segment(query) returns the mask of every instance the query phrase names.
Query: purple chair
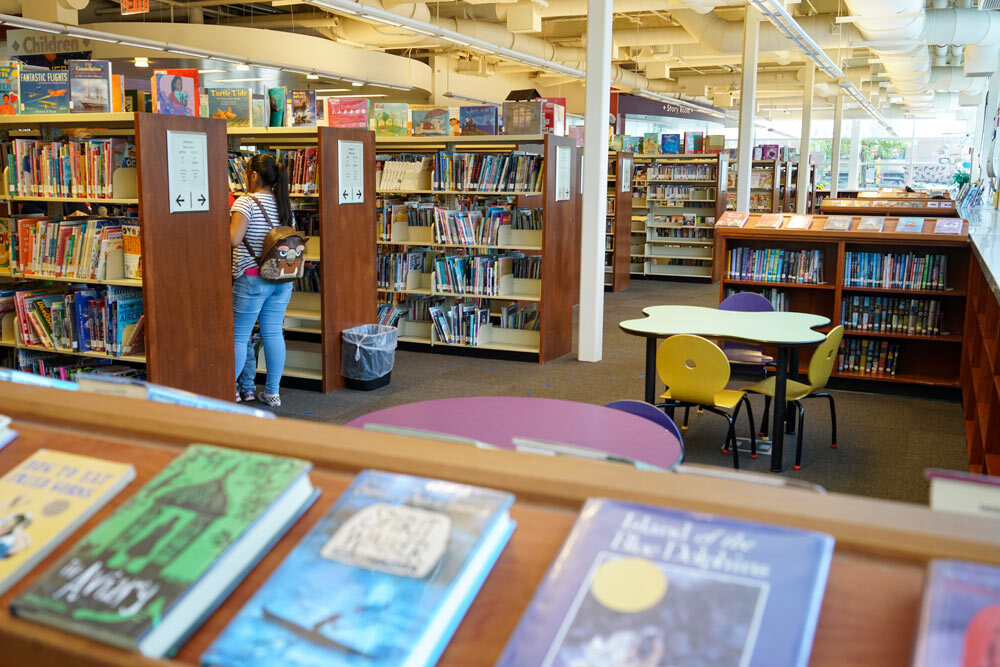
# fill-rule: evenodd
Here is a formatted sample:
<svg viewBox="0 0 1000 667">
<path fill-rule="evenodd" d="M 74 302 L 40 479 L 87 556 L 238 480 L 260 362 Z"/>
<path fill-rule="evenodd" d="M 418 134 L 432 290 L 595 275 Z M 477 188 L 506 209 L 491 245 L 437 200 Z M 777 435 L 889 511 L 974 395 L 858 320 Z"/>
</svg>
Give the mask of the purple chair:
<svg viewBox="0 0 1000 667">
<path fill-rule="evenodd" d="M 765 366 L 774 362 L 773 358 L 763 354 L 762 348 L 758 345 L 727 341 L 723 341 L 720 345 L 730 362 L 734 372 L 765 375 Z M 719 304 L 718 309 L 723 310 L 747 312 L 772 312 L 774 308 L 770 301 L 761 295 L 753 292 L 739 292 L 726 298 Z"/>
<path fill-rule="evenodd" d="M 681 449 L 681 454 L 676 463 L 683 462 L 684 444 L 680 429 L 676 424 L 665 412 L 649 403 L 637 400 L 620 400 L 606 404 L 605 407 L 628 413 L 651 421 L 661 426 L 676 437 Z"/>
</svg>

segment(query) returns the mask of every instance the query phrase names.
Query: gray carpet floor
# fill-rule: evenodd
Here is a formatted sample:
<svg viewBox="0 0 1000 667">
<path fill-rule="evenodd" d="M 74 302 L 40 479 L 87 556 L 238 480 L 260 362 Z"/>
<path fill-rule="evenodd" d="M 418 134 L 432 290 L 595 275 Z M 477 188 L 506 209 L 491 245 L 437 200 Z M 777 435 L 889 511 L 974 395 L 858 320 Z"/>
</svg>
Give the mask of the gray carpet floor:
<svg viewBox="0 0 1000 667">
<path fill-rule="evenodd" d="M 275 411 L 282 416 L 343 424 L 362 414 L 399 404 L 435 398 L 496 395 L 549 397 L 600 404 L 624 398 L 643 398 L 644 340 L 623 334 L 616 325 L 620 320 L 641 317 L 641 307 L 653 304 L 682 304 L 714 306 L 718 303 L 718 285 L 638 280 L 627 290 L 616 294 L 605 293 L 604 358 L 600 363 L 579 362 L 573 353 L 546 364 L 398 350 L 391 385 L 369 392 L 342 390 L 327 395 L 290 387 L 282 388 L 283 406 Z M 962 408 L 956 397 L 931 398 L 889 393 L 874 393 L 865 385 L 866 391 L 834 390 L 838 416 L 838 450 L 830 449 L 829 414 L 825 400 L 807 401 L 802 471 L 793 471 L 790 464 L 795 439 L 786 437 L 786 470 L 783 474 L 820 484 L 828 490 L 926 504 L 929 491 L 922 471 L 931 467 L 968 470 Z M 707 412 L 697 416 L 692 410 L 689 430 L 684 434 L 687 462 L 731 467 L 731 458 L 720 451 L 726 428 L 725 419 Z M 741 464 L 745 470 L 766 471 L 771 461 L 767 455 L 754 460 L 743 454 Z M 761 397 L 751 399 L 758 420 L 764 405 Z M 746 419 L 741 415 L 738 434 L 747 435 Z M 730 386 L 734 388 L 751 381 L 735 379 Z"/>
</svg>

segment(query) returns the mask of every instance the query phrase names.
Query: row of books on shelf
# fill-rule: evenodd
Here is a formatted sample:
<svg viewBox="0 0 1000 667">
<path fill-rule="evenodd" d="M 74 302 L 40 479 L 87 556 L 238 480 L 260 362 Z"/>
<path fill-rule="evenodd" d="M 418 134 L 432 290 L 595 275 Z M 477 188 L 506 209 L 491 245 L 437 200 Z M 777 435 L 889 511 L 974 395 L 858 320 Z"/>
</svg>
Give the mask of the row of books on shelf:
<svg viewBox="0 0 1000 667">
<path fill-rule="evenodd" d="M 478 210 L 465 211 L 448 209 L 437 206 L 434 210 L 435 215 L 434 238 L 437 243 L 475 245 L 498 245 L 501 241 L 501 228 L 512 228 L 513 218 L 512 211 L 506 207 L 491 207 L 484 213 Z"/>
<path fill-rule="evenodd" d="M 776 312 L 790 312 L 787 294 L 785 291 L 778 288 L 769 288 L 753 290 L 748 290 L 730 287 L 724 288 L 724 299 L 739 293 L 748 292 L 759 294 L 768 300 Z"/>
<path fill-rule="evenodd" d="M 53 141 L 15 138 L 6 146 L 7 184 L 10 196 L 97 199 L 114 197 L 113 178 L 116 169 L 136 167 L 135 146 L 127 140 L 118 138 L 100 139 L 70 139 Z"/>
<path fill-rule="evenodd" d="M 667 185 L 653 183 L 649 185 L 646 191 L 646 196 L 647 200 L 669 200 L 692 201 L 714 201 L 716 197 L 716 188 L 712 187 L 702 187 L 687 185 L 679 185 L 675 184 Z"/>
<path fill-rule="evenodd" d="M 708 242 L 712 240 L 713 236 L 711 229 L 698 228 L 674 228 L 650 227 L 648 230 L 649 240 L 668 240 L 672 239 L 689 240 L 704 240 Z"/>
<path fill-rule="evenodd" d="M 480 333 L 484 324 L 490 323 L 490 311 L 488 307 L 480 307 L 473 305 L 455 304 L 448 307 L 433 306 L 429 310 L 435 331 L 439 340 L 445 343 L 475 346 L 480 345 Z"/>
<path fill-rule="evenodd" d="M 887 333 L 930 336 L 945 333 L 942 329 L 942 301 L 937 299 L 923 299 L 888 297 L 877 297 L 855 295 L 842 299 L 841 320 L 846 330 L 860 330 Z"/>
<path fill-rule="evenodd" d="M 707 135 L 702 131 L 692 131 L 681 134 L 667 133 L 645 133 L 641 136 L 632 136 L 621 134 L 611 134 L 608 148 L 612 150 L 644 155 L 667 155 L 717 153 L 724 151 L 725 139 L 724 135 Z"/>
<path fill-rule="evenodd" d="M 711 164 L 670 164 L 654 163 L 649 165 L 645 172 L 645 180 L 649 182 L 660 180 L 676 180 L 715 181 L 716 166 Z"/>
<path fill-rule="evenodd" d="M 137 288 L 113 286 L 92 289 L 72 286 L 64 290 L 53 288 L 31 289 L 15 289 L 0 291 L 0 320 L 4 323 L 3 332 L 13 331 L 21 344 L 41 347 L 58 352 L 75 353 L 93 352 L 113 356 L 141 356 L 144 352 L 144 315 L 141 291 Z"/>
<path fill-rule="evenodd" d="M 774 144 L 761 144 L 754 147 L 752 160 L 769 160 L 790 161 L 797 161 L 798 157 L 798 150 L 793 148 Z"/>
<path fill-rule="evenodd" d="M 778 213 L 762 213 L 754 223 L 753 228 L 794 230 L 809 230 L 813 223 L 813 215 L 789 215 Z M 959 218 L 936 218 L 933 234 L 956 235 L 963 233 L 963 220 Z M 719 219 L 715 226 L 724 227 L 743 228 L 750 219 L 750 212 L 740 211 L 727 211 Z M 898 217 L 894 230 L 898 233 L 922 233 L 925 219 L 921 217 Z M 830 215 L 825 217 L 822 229 L 826 231 L 849 231 L 855 217 Z M 866 232 L 882 232 L 886 218 L 880 216 L 862 216 L 855 231 Z"/>
<path fill-rule="evenodd" d="M 530 279 L 541 279 L 541 258 L 537 256 L 526 256 L 522 253 L 510 252 L 491 254 L 445 254 L 430 250 L 418 250 L 402 253 L 379 253 L 377 260 L 377 284 L 379 289 L 398 291 L 412 289 L 411 274 L 435 275 L 434 291 L 484 296 L 500 296 L 502 292 L 506 293 L 504 283 L 507 278 Z"/>
<path fill-rule="evenodd" d="M 435 154 L 432 183 L 435 190 L 464 190 L 498 192 L 536 192 L 541 190 L 544 176 L 544 163 L 542 155 L 524 153 L 520 151 L 490 154 L 484 153 L 457 153 L 444 151 Z"/>
<path fill-rule="evenodd" d="M 854 373 L 866 375 L 872 375 L 895 376 L 897 372 L 901 343 L 884 340 L 845 337 L 841 343 L 837 358 L 837 372 Z"/>
<path fill-rule="evenodd" d="M 28 278 L 77 278 L 83 280 L 141 279 L 141 250 L 139 221 L 135 218 L 94 218 L 73 216 L 61 219 L 35 218 L 0 219 L 0 243 L 6 252 L 0 254 L 0 268 L 9 268 L 16 276 Z"/>
<path fill-rule="evenodd" d="M 0 563 L 0 592 L 33 573 L 34 577 L 9 605 L 14 616 L 156 658 L 174 654 L 322 493 L 310 480 L 311 463 L 298 459 L 204 445 L 190 445 L 49 567 L 32 573 L 41 561 L 136 479 L 132 464 L 40 448 L 0 477 L 0 506 L 7 511 L 5 557 Z M 808 662 L 833 555 L 834 539 L 823 533 L 617 500 L 588 499 L 495 664 L 501 667 L 542 664 L 605 665 L 639 664 L 634 656 L 655 655 L 659 664 L 778 665 L 804 667 Z M 310 528 L 199 657 L 205 667 L 343 666 L 359 664 L 428 666 L 436 663 L 518 527 L 509 514 L 516 497 L 501 490 L 365 469 Z M 972 563 L 936 560 L 930 567 L 917 643 L 917 667 L 958 663 L 974 618 L 1000 600 L 1000 568 Z M 64 509 L 57 514 L 43 511 L 55 503 Z"/>
<path fill-rule="evenodd" d="M 711 227 L 715 226 L 716 219 L 714 215 L 705 215 L 694 213 L 672 214 L 650 213 L 647 218 L 647 221 L 650 226 L 655 226 L 664 225 L 672 227 L 682 226 L 683 227 L 696 227 L 709 228 L 705 231 L 711 232 Z"/>
<path fill-rule="evenodd" d="M 891 253 L 848 251 L 845 255 L 843 281 L 845 287 L 879 288 L 886 289 L 947 290 L 948 260 L 947 254 L 921 253 Z"/>
<path fill-rule="evenodd" d="M 770 282 L 782 282 L 812 284 L 824 283 L 824 252 L 818 249 L 804 250 L 793 250 L 781 248 L 764 249 L 740 247 L 727 251 L 727 278 L 734 280 Z"/>
<path fill-rule="evenodd" d="M 824 201 L 825 206 L 841 208 L 915 208 L 919 209 L 928 208 L 955 209 L 955 202 L 950 200 L 934 200 L 930 199 L 924 200 L 888 199 L 842 198 L 829 198 Z"/>
<path fill-rule="evenodd" d="M 271 154 L 285 168 L 290 194 L 317 194 L 318 151 L 316 147 L 297 149 L 277 149 L 272 151 L 262 150 L 258 152 Z M 228 167 L 229 187 L 231 192 L 241 193 L 247 191 L 248 185 L 246 172 L 248 160 L 253 156 L 236 151 L 229 151 L 228 156 Z"/>
<path fill-rule="evenodd" d="M 9 361 L 0 365 L 10 367 L 24 373 L 67 382 L 76 382 L 81 375 L 97 375 L 120 378 L 129 378 L 141 380 L 145 378 L 144 367 L 119 363 L 111 359 L 67 356 L 61 353 L 22 349 L 11 349 L 7 351 L 11 356 Z"/>
</svg>

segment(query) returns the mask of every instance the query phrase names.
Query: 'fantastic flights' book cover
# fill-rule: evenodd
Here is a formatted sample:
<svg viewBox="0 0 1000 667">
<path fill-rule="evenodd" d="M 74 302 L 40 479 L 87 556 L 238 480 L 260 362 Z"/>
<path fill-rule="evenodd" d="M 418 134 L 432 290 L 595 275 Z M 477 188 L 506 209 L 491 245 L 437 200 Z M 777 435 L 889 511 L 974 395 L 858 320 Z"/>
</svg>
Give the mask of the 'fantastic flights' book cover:
<svg viewBox="0 0 1000 667">
<path fill-rule="evenodd" d="M 22 112 L 28 114 L 46 114 L 69 113 L 69 70 L 57 70 L 35 71 L 28 70 L 21 73 L 21 92 Z"/>
</svg>

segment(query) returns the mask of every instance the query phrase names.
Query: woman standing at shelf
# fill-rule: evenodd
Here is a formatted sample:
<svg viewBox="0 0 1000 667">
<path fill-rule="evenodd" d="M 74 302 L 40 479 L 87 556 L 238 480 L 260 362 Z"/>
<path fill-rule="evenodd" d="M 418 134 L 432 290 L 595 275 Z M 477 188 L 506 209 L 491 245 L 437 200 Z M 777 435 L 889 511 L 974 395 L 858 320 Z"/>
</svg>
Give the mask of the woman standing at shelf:
<svg viewBox="0 0 1000 667">
<path fill-rule="evenodd" d="M 231 208 L 230 234 L 232 247 L 235 366 L 238 381 L 237 400 L 253 400 L 255 396 L 254 375 L 243 368 L 248 364 L 248 346 L 254 323 L 259 319 L 267 370 L 265 390 L 255 395 L 257 399 L 272 407 L 280 406 L 279 386 L 285 363 L 286 350 L 283 335 L 283 323 L 293 286 L 293 282 L 274 282 L 260 278 L 257 258 L 261 255 L 265 238 L 274 225 L 294 226 L 286 170 L 270 154 L 258 154 L 249 160 L 247 167 L 247 194 L 238 198 Z"/>
</svg>

